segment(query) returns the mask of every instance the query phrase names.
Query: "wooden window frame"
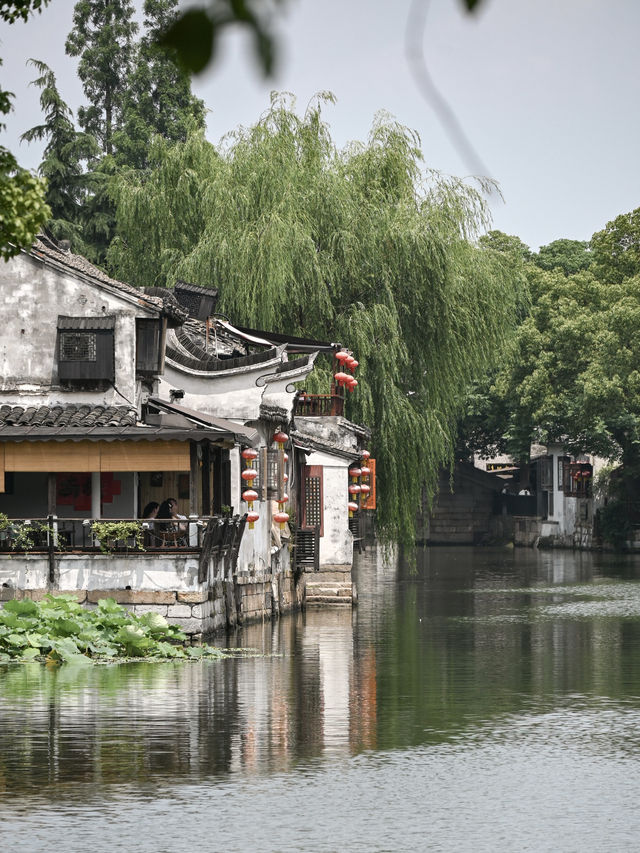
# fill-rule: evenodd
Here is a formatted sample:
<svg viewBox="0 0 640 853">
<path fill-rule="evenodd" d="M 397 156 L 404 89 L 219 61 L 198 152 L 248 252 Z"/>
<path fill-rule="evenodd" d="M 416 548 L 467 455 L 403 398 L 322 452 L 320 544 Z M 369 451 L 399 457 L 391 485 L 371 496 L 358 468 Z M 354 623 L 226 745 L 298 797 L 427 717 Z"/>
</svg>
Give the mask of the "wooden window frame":
<svg viewBox="0 0 640 853">
<path fill-rule="evenodd" d="M 323 478 L 324 470 L 322 465 L 314 465 L 312 466 L 304 466 L 303 471 L 301 494 L 302 516 L 302 522 L 301 526 L 304 528 L 311 528 L 319 526 L 319 535 L 321 538 L 324 534 L 324 485 Z M 319 480 L 319 504 L 318 509 L 320 520 L 319 525 L 311 524 L 308 519 L 307 514 L 307 488 L 308 480 L 313 478 Z"/>
</svg>

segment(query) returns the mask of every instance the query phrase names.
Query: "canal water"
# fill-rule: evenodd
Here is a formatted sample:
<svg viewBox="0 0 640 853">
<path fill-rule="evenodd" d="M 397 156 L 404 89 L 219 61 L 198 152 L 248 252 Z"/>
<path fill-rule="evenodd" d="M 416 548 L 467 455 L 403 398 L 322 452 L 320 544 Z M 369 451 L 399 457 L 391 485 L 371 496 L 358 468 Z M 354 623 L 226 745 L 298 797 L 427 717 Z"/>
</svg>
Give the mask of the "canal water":
<svg viewBox="0 0 640 853">
<path fill-rule="evenodd" d="M 49 670 L 37 664 L 0 668 L 0 849 L 3 853 L 59 850 L 65 853 L 221 851 L 368 851 L 636 851 L 640 843 L 640 559 L 632 557 L 532 550 L 439 548 L 420 551 L 412 568 L 372 550 L 358 558 L 359 607 L 315 611 L 245 628 L 230 639 L 230 645 L 257 649 L 258 655 L 190 664 L 137 664 Z"/>
</svg>

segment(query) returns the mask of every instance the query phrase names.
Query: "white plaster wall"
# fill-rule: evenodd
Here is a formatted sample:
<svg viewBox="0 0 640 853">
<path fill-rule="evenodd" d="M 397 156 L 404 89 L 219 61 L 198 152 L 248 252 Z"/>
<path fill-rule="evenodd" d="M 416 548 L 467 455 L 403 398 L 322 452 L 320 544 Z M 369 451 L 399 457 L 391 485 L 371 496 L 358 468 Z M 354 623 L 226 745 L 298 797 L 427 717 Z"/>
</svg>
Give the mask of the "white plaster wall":
<svg viewBox="0 0 640 853">
<path fill-rule="evenodd" d="M 132 555 L 93 555 L 89 557 L 82 555 L 71 555 L 60 558 L 57 562 L 59 574 L 59 590 L 69 591 L 80 589 L 109 589 L 130 587 L 134 590 L 165 590 L 183 592 L 200 590 L 204 586 L 198 583 L 198 558 L 193 556 L 165 556 L 154 553 L 147 556 L 138 554 Z"/>
<path fill-rule="evenodd" d="M 349 480 L 348 473 L 349 461 L 323 452 L 314 452 L 308 458 L 306 464 L 310 466 L 319 465 L 323 467 L 324 529 L 323 535 L 320 539 L 320 566 L 333 565 L 351 565 L 353 558 L 353 537 L 348 527 L 348 490 Z"/>
<path fill-rule="evenodd" d="M 48 563 L 47 558 L 40 555 L 1 555 L 0 560 L 0 586 L 5 585 L 18 589 L 42 589 L 47 586 L 48 570 Z"/>
<path fill-rule="evenodd" d="M 252 531 L 246 524 L 238 555 L 237 572 L 247 572 L 267 571 L 271 565 L 271 519 L 269 507 L 269 502 L 255 502 L 254 509 L 260 516 Z M 240 508 L 243 514 L 246 510 L 246 504 L 242 503 Z"/>
<path fill-rule="evenodd" d="M 166 360 L 164 376 L 160 379 L 159 396 L 164 399 L 169 399 L 170 390 L 174 388 L 184 390 L 186 395 L 180 400 L 180 405 L 214 416 L 235 420 L 243 423 L 248 420 L 254 420 L 258 417 L 264 389 L 256 386 L 255 381 L 260 375 L 259 371 L 237 373 L 233 371 L 222 371 L 218 373 L 196 374 L 186 369 L 181 369 Z M 225 376 L 227 372 L 234 375 Z"/>
<path fill-rule="evenodd" d="M 558 458 L 567 454 L 562 445 L 554 445 L 547 446 L 547 454 L 552 456 L 553 498 L 554 509 L 553 514 L 550 514 L 549 519 L 557 522 L 553 530 L 553 535 L 559 535 L 563 536 L 567 532 L 566 509 L 567 500 L 563 491 L 559 488 L 558 467 Z"/>
<path fill-rule="evenodd" d="M 198 583 L 198 558 L 193 556 L 155 554 L 67 555 L 56 559 L 59 576 L 58 588 L 62 591 L 113 589 L 124 589 L 129 585 L 133 590 L 193 592 L 199 591 L 207 586 Z M 1 555 L 0 560 L 0 584 L 7 583 L 14 588 L 25 589 L 42 589 L 47 586 L 48 562 L 46 555 Z"/>
<path fill-rule="evenodd" d="M 358 444 L 358 437 L 354 431 L 354 425 L 344 417 L 337 416 L 327 417 L 296 417 L 296 425 L 301 432 L 319 440 L 336 446 L 348 452 L 357 452 Z"/>
<path fill-rule="evenodd" d="M 0 287 L 3 303 L 3 325 L 0 337 L 0 388 L 3 393 L 3 402 L 15 405 L 45 405 L 63 400 L 67 402 L 119 405 L 124 403 L 123 397 L 135 406 L 137 386 L 135 371 L 135 317 L 148 317 L 156 315 L 135 302 L 135 297 L 120 296 L 86 282 L 70 273 L 58 271 L 25 253 L 7 262 L 0 262 Z M 62 390 L 58 387 L 56 348 L 58 315 L 75 316 L 115 316 L 115 383 L 122 397 L 112 387 L 103 392 Z"/>
<path fill-rule="evenodd" d="M 290 416 L 296 391 L 291 384 L 304 380 L 313 368 L 313 363 L 297 370 L 282 374 L 282 378 L 273 376 L 274 371 L 281 363 L 281 356 L 272 361 L 215 372 L 196 371 L 166 359 L 164 376 L 160 380 L 160 396 L 168 400 L 171 389 L 178 388 L 185 392 L 180 405 L 208 414 L 244 422 L 258 419 L 260 406 L 263 402 L 286 409 Z"/>
</svg>

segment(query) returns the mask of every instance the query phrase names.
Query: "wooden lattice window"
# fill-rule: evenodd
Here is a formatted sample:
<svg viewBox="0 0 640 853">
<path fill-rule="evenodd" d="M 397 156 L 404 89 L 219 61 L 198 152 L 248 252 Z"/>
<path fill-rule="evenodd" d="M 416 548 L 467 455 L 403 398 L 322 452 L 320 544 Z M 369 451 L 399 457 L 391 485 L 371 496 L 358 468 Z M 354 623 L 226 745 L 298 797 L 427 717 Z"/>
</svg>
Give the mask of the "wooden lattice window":
<svg viewBox="0 0 640 853">
<path fill-rule="evenodd" d="M 60 361 L 66 361 L 95 362 L 97 355 L 97 341 L 95 332 L 81 331 L 83 332 L 60 332 Z"/>
<path fill-rule="evenodd" d="M 320 536 L 323 536 L 323 523 L 324 519 L 323 504 L 323 466 L 305 466 L 304 473 L 302 503 L 303 512 L 302 527 L 319 527 L 320 531 Z"/>
</svg>

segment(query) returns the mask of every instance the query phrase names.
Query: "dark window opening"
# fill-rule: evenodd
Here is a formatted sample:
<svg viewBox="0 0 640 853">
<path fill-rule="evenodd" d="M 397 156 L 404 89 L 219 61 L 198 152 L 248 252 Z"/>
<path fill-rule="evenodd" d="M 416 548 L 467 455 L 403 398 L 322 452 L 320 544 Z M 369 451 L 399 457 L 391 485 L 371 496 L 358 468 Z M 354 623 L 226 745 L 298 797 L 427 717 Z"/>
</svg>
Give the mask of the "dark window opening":
<svg viewBox="0 0 640 853">
<path fill-rule="evenodd" d="M 92 317 L 74 317 L 58 316 L 57 364 L 59 380 L 63 383 L 70 382 L 76 384 L 91 385 L 114 382 L 115 377 L 114 337 L 115 317 L 104 316 Z"/>
<path fill-rule="evenodd" d="M 95 362 L 97 355 L 97 345 L 96 334 L 92 332 L 60 332 L 60 351 L 59 356 L 61 361 L 84 361 Z"/>
</svg>

